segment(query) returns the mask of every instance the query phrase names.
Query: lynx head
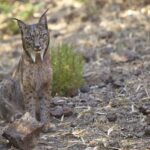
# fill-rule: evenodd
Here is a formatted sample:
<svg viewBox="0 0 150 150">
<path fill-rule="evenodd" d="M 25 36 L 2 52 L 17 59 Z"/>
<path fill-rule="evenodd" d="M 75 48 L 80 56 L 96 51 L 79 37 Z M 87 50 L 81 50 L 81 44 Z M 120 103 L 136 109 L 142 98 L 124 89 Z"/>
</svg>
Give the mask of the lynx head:
<svg viewBox="0 0 150 150">
<path fill-rule="evenodd" d="M 38 23 L 37 24 L 33 24 L 29 25 L 20 20 L 16 19 L 18 23 L 21 33 L 22 38 L 22 42 L 24 51 L 27 55 L 34 63 L 36 62 L 36 58 L 37 54 L 40 54 L 40 57 L 43 62 L 43 60 L 44 56 L 48 48 L 49 44 L 49 34 L 46 15 L 47 10 L 40 18 Z"/>
</svg>

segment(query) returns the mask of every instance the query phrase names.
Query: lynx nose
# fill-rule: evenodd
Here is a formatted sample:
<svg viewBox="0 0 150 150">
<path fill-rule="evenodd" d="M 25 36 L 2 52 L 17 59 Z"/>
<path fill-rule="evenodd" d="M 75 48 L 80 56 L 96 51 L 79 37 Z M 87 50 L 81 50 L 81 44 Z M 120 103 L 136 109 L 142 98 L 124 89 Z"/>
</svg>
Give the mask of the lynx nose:
<svg viewBox="0 0 150 150">
<path fill-rule="evenodd" d="M 41 49 L 40 45 L 39 44 L 35 44 L 35 51 L 40 51 Z"/>
<path fill-rule="evenodd" d="M 41 47 L 40 42 L 38 37 L 35 37 L 34 42 L 34 47 L 35 51 L 39 52 L 41 49 Z"/>
</svg>

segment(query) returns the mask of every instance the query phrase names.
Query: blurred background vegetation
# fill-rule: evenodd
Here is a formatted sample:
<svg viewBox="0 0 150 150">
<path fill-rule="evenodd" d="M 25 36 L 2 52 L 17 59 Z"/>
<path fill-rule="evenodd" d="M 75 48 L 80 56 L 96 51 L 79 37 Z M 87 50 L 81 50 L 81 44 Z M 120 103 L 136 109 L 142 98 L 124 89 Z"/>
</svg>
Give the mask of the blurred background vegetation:
<svg viewBox="0 0 150 150">
<path fill-rule="evenodd" d="M 39 13 L 43 8 L 44 10 L 47 8 L 44 8 L 49 6 L 46 4 L 51 2 L 51 0 L 42 1 L 38 0 L 0 0 L 0 30 L 2 30 L 2 33 L 12 34 L 16 34 L 18 33 L 18 29 L 16 25 L 17 24 L 13 22 L 11 18 L 15 17 L 20 19 L 26 21 L 30 20 L 31 18 L 35 18 L 39 16 L 38 12 Z M 146 5 L 150 3 L 150 1 L 148 0 L 137 0 L 139 1 L 133 0 L 73 0 L 82 4 L 87 9 L 87 13 L 92 15 L 95 16 L 95 15 L 99 16 L 99 14 L 104 6 L 108 5 L 112 7 L 112 9 L 116 9 L 116 13 L 118 10 L 124 11 L 125 9 L 141 7 Z M 70 0 L 72 2 L 73 4 L 72 0 Z M 54 5 L 56 5 L 55 2 Z"/>
<path fill-rule="evenodd" d="M 0 21 L 2 24 L 0 28 L 1 29 L 3 29 L 3 32 L 9 34 L 17 34 L 18 32 L 18 28 L 15 22 L 12 18 L 15 17 L 20 19 L 26 21 L 32 18 L 34 13 L 35 12 L 39 10 L 40 8 L 41 6 L 42 8 L 42 3 L 36 4 L 32 3 L 28 3 L 28 1 L 21 1 L 5 0 L 0 0 L 0 14 L 4 15 L 2 16 L 1 17 L 1 21 Z"/>
<path fill-rule="evenodd" d="M 50 6 L 46 4 L 52 3 L 51 2 L 51 0 L 42 1 L 38 0 L 0 0 L 0 29 L 3 34 L 7 33 L 8 34 L 16 34 L 18 33 L 18 29 L 16 23 L 11 18 L 15 17 L 25 21 L 31 20 L 31 18 L 34 19 L 38 17 L 41 10 L 44 10 Z M 73 0 L 75 1 L 70 0 L 67 2 L 73 3 L 77 2 L 82 3 L 80 4 L 84 6 L 87 11 L 88 15 L 95 17 L 100 17 L 100 14 L 99 14 L 104 7 L 111 6 L 111 9 L 113 9 L 117 12 L 119 11 L 123 11 L 130 8 L 135 9 L 135 8 L 144 6 L 150 3 L 150 1 L 148 0 L 137 0 L 139 1 L 131 0 Z M 57 3 L 53 2 L 52 2 L 55 8 L 55 5 L 57 5 Z"/>
</svg>

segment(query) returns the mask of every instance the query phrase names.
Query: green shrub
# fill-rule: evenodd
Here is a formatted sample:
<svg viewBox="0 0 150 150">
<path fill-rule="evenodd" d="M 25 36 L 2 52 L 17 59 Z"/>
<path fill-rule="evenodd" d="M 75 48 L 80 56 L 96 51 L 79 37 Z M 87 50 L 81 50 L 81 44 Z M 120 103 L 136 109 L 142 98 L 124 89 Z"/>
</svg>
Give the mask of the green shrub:
<svg viewBox="0 0 150 150">
<path fill-rule="evenodd" d="M 75 95 L 72 93 L 75 93 L 78 89 L 84 83 L 83 78 L 83 70 L 84 62 L 82 56 L 74 52 L 73 47 L 69 45 L 65 44 L 61 44 L 56 48 L 52 48 L 52 55 L 53 73 L 53 86 L 52 94 L 53 96 L 57 94 L 57 95 L 64 96 L 70 96 Z"/>
</svg>

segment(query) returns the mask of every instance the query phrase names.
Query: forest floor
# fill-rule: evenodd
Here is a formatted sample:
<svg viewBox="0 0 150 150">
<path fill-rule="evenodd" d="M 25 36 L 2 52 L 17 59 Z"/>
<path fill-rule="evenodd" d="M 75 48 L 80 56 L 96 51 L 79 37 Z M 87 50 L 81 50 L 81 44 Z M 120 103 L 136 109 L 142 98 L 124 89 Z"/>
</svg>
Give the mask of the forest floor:
<svg viewBox="0 0 150 150">
<path fill-rule="evenodd" d="M 64 42 L 74 45 L 76 51 L 81 53 L 86 61 L 84 69 L 84 77 L 87 84 L 81 88 L 81 92 L 76 96 L 71 98 L 67 97 L 54 97 L 52 103 L 52 110 L 59 114 L 60 109 L 65 107 L 70 108 L 73 111 L 66 116 L 56 117 L 52 116 L 51 121 L 56 127 L 54 130 L 46 134 L 41 134 L 35 150 L 109 150 L 150 150 L 150 65 L 150 4 L 140 5 L 132 5 L 132 7 L 128 5 L 116 3 L 106 3 L 103 1 L 99 1 L 99 4 L 93 3 L 89 4 L 85 4 L 70 0 L 71 1 L 60 0 L 56 1 L 52 0 L 51 1 L 45 0 L 45 6 L 49 8 L 48 16 L 48 20 L 51 37 L 51 46 L 55 46 L 59 43 Z M 6 34 L 1 31 L 0 50 L 0 72 L 7 72 L 18 62 L 22 49 L 20 35 L 11 36 Z M 0 143 L 0 150 L 16 150 L 13 147 L 9 148 L 5 145 Z M 45 10 L 41 10 L 41 13 Z"/>
</svg>

